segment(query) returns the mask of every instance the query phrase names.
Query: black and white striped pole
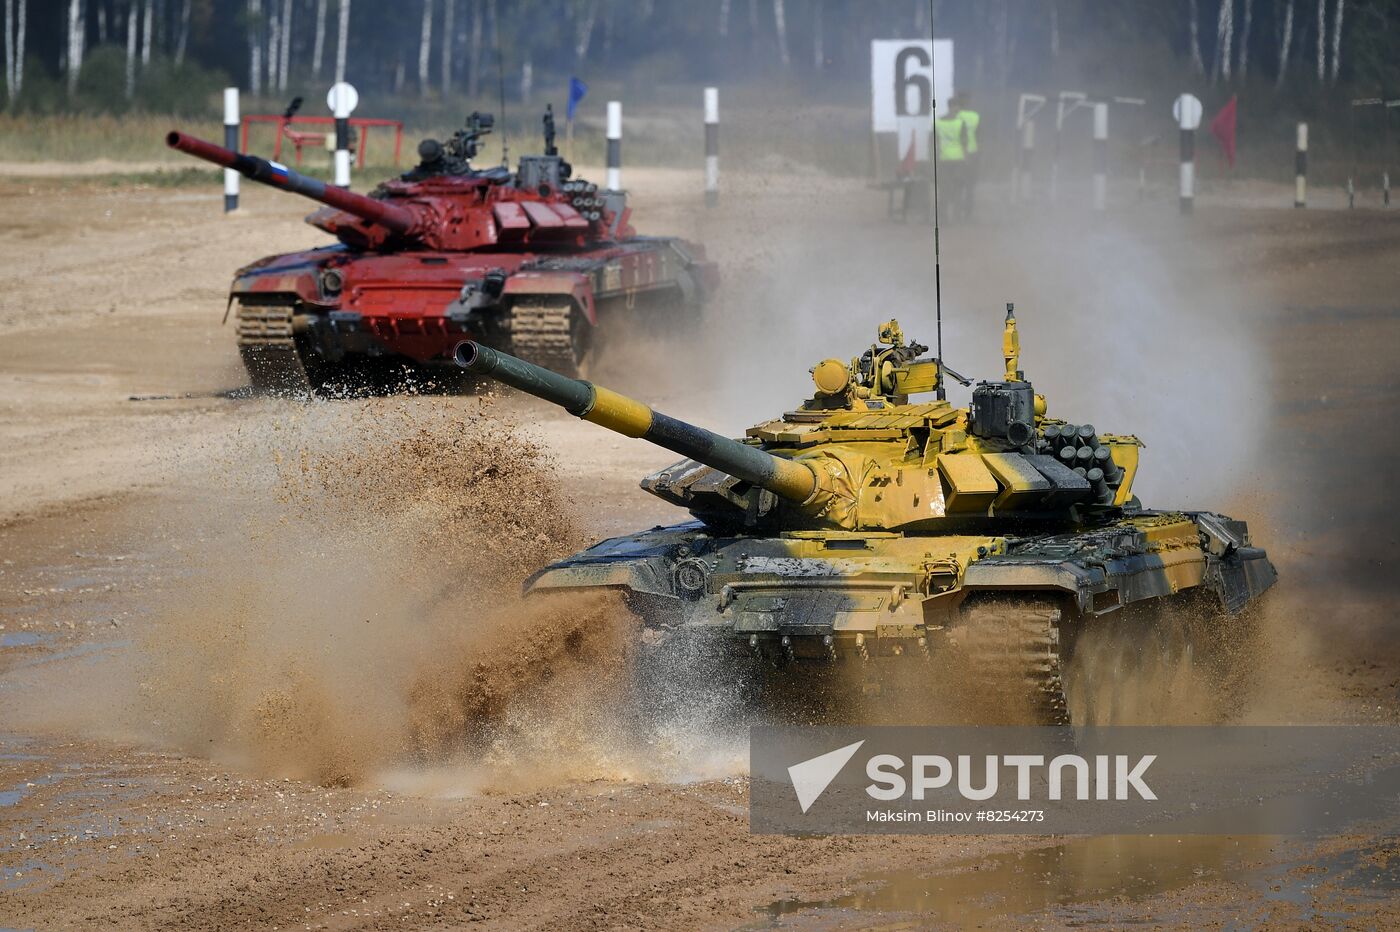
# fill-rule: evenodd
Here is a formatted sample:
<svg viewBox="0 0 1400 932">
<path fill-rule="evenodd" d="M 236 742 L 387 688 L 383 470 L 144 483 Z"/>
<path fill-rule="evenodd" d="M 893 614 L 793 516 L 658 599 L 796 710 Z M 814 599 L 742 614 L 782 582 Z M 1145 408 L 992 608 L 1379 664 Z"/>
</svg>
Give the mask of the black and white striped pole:
<svg viewBox="0 0 1400 932">
<path fill-rule="evenodd" d="M 716 207 L 719 201 L 719 167 L 718 144 L 719 120 L 718 88 L 714 87 L 706 87 L 703 94 L 705 133 L 705 203 L 707 207 Z"/>
<path fill-rule="evenodd" d="M 1178 122 L 1180 131 L 1180 195 L 1179 208 L 1181 214 L 1185 215 L 1193 213 L 1195 188 L 1195 135 L 1203 114 L 1203 107 L 1200 100 L 1191 94 L 1181 94 L 1173 104 L 1173 113 Z"/>
<path fill-rule="evenodd" d="M 1295 196 L 1294 207 L 1299 209 L 1306 208 L 1307 183 L 1306 179 L 1308 156 L 1308 124 L 1304 122 L 1298 122 L 1296 132 L 1295 175 Z"/>
<path fill-rule="evenodd" d="M 327 102 L 335 121 L 334 184 L 339 187 L 349 189 L 351 182 L 351 164 L 349 130 L 349 119 L 358 103 L 358 95 L 354 87 L 344 81 L 334 84 L 328 94 Z"/>
<path fill-rule="evenodd" d="M 1093 145 L 1092 149 L 1093 169 L 1093 209 L 1097 211 L 1106 210 L 1108 147 L 1108 103 L 1102 102 L 1093 104 Z"/>
<path fill-rule="evenodd" d="M 240 120 L 239 89 L 235 87 L 224 88 L 224 147 L 232 151 L 239 151 L 239 136 Z M 228 213 L 237 210 L 239 205 L 240 175 L 236 170 L 224 169 L 224 212 Z"/>
<path fill-rule="evenodd" d="M 606 188 L 613 191 L 622 191 L 621 172 L 622 108 L 621 101 L 608 101 L 607 106 L 607 155 Z"/>
</svg>

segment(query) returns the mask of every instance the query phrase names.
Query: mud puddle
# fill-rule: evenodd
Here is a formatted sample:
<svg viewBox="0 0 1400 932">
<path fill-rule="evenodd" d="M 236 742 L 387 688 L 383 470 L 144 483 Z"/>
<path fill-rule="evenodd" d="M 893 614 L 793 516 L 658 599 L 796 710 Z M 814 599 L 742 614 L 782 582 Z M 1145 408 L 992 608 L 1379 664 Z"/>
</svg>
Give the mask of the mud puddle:
<svg viewBox="0 0 1400 932">
<path fill-rule="evenodd" d="M 1291 850 L 1289 841 L 1275 837 L 1139 836 L 1097 836 L 961 862 L 945 873 L 910 870 L 868 873 L 855 881 L 853 891 L 823 900 L 783 899 L 767 905 L 757 928 L 866 926 L 877 916 L 883 921 L 982 926 L 1020 916 L 1050 911 L 1065 922 L 1104 920 L 1108 902 L 1116 909 L 1205 884 L 1221 883 L 1248 888 L 1251 899 L 1292 904 L 1306 920 L 1334 922 L 1348 918 L 1347 908 L 1369 899 L 1393 897 L 1400 888 L 1400 851 L 1382 844 L 1350 849 L 1324 856 Z M 1157 914 L 1158 921 L 1172 921 L 1172 915 Z"/>
</svg>

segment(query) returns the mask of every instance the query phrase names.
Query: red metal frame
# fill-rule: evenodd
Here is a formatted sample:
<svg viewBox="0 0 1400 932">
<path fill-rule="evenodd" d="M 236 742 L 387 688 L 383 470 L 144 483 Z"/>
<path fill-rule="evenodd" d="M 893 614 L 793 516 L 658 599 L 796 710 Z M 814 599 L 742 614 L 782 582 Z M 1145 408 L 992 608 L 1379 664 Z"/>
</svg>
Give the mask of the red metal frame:
<svg viewBox="0 0 1400 932">
<path fill-rule="evenodd" d="M 280 161 L 282 146 L 284 137 L 292 141 L 295 151 L 295 164 L 301 166 L 302 146 L 313 134 L 297 132 L 288 128 L 293 124 L 324 125 L 333 127 L 336 119 L 326 116 L 298 116 L 288 119 L 280 115 L 260 114 L 250 114 L 242 117 L 240 151 L 247 152 L 250 125 L 254 123 L 271 124 L 277 126 L 272 159 Z M 351 117 L 348 121 L 350 127 L 359 130 L 359 144 L 357 148 L 357 168 L 364 169 L 368 130 L 374 127 L 387 127 L 395 129 L 394 154 L 394 166 L 400 165 L 404 124 L 399 120 Z"/>
</svg>

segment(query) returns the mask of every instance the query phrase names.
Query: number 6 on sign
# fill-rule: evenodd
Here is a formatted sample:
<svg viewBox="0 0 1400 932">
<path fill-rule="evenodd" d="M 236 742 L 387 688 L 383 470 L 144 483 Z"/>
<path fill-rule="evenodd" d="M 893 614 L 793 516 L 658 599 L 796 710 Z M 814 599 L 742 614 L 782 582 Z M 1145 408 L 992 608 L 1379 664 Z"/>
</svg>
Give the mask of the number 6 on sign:
<svg viewBox="0 0 1400 932">
<path fill-rule="evenodd" d="M 953 75 L 953 44 L 951 40 L 871 40 L 872 73 L 872 132 L 897 132 L 900 117 L 929 116 L 930 102 L 936 102 L 939 112 L 943 112 L 954 90 Z"/>
</svg>

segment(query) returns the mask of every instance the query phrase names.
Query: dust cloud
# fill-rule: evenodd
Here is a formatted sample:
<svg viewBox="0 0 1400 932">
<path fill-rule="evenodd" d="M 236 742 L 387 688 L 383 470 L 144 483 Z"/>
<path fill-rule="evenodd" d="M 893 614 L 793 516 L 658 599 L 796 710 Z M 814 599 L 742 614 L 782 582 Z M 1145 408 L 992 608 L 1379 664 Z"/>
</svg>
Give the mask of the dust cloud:
<svg viewBox="0 0 1400 932">
<path fill-rule="evenodd" d="M 93 664 L 82 684 L 32 693 L 66 698 L 16 712 L 31 726 L 157 743 L 258 774 L 342 785 L 381 781 L 431 788 L 445 779 L 458 791 L 600 777 L 647 779 L 735 773 L 738 741 L 721 748 L 687 728 L 684 714 L 661 715 L 631 688 L 639 625 L 617 596 L 593 594 L 522 598 L 522 584 L 539 566 L 587 545 L 543 447 L 488 400 L 401 397 L 277 407 L 277 415 L 243 429 L 219 457 L 217 495 L 202 489 L 170 525 L 187 539 L 175 578 L 167 580 L 136 643 Z"/>
<path fill-rule="evenodd" d="M 390 761 L 442 755 L 467 732 L 429 725 L 417 683 L 433 667 L 442 675 L 487 670 L 512 651 L 511 640 L 534 643 L 542 661 L 530 670 L 497 671 L 497 694 L 548 679 L 555 656 L 612 630 L 607 612 L 529 613 L 520 610 L 520 583 L 539 561 L 575 549 L 583 540 L 553 482 L 546 453 L 474 398 L 455 405 L 400 398 L 296 407 L 238 445 L 225 470 L 231 483 L 229 504 L 212 524 L 231 530 L 210 538 L 189 557 L 189 575 L 158 611 L 141 649 L 142 705 L 159 735 L 186 749 L 213 752 L 257 771 L 337 783 L 358 781 Z M 449 657 L 463 668 L 443 670 Z"/>
<path fill-rule="evenodd" d="M 1049 401 L 1050 413 L 1075 423 L 1092 423 L 1105 432 L 1137 434 L 1147 444 L 1137 492 L 1152 507 L 1222 508 L 1222 499 L 1259 482 L 1261 442 L 1271 375 L 1255 322 L 1253 299 L 1240 283 L 1208 267 L 1185 231 L 1111 217 L 1066 216 L 1056 219 L 992 220 L 942 229 L 943 336 L 947 363 L 973 379 L 999 379 L 1002 369 L 1000 332 L 1007 302 L 1015 302 L 1022 339 L 1022 369 Z M 932 228 L 918 223 L 898 228 L 902 236 L 871 235 L 796 202 L 791 226 L 757 239 L 763 246 L 725 266 L 725 289 L 703 356 L 720 373 L 700 410 L 733 433 L 810 395 L 809 368 L 822 358 L 856 356 L 873 341 L 878 323 L 896 316 L 909 338 L 935 345 Z M 966 403 L 970 390 L 950 385 L 952 401 Z"/>
</svg>

